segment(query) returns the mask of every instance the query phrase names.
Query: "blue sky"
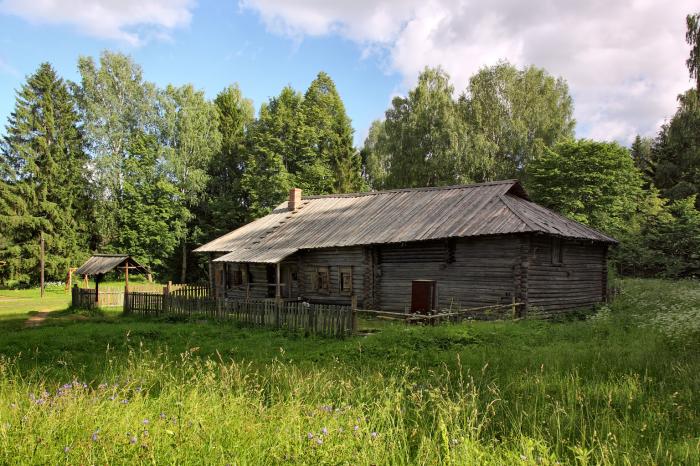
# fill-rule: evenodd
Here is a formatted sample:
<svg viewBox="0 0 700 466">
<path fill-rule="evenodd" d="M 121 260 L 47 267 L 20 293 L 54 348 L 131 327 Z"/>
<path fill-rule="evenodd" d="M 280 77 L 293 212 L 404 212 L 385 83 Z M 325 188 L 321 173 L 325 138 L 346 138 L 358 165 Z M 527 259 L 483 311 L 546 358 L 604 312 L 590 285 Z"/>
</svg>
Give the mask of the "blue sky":
<svg viewBox="0 0 700 466">
<path fill-rule="evenodd" d="M 168 39 L 152 40 L 143 45 L 135 46 L 119 40 L 90 37 L 68 24 L 38 24 L 8 15 L 0 16 L 0 118 L 4 125 L 14 106 L 15 90 L 21 86 L 27 74 L 32 73 L 42 61 L 50 61 L 64 78 L 78 81 L 77 58 L 81 55 L 98 56 L 103 49 L 118 50 L 131 55 L 143 67 L 145 78 L 160 85 L 193 83 L 197 87 L 205 90 L 208 97 L 212 98 L 227 85 L 238 82 L 245 96 L 253 99 L 257 110 L 262 102 L 275 95 L 287 84 L 303 92 L 320 70 L 326 71 L 334 80 L 356 128 L 356 141 L 359 145 L 371 121 L 383 115 L 393 91 L 401 80 L 399 75 L 381 70 L 376 57 L 362 58 L 362 51 L 355 43 L 340 37 L 292 39 L 267 32 L 256 13 L 238 8 L 237 4 L 203 1 L 194 10 L 190 24 L 173 32 Z"/>
<path fill-rule="evenodd" d="M 224 86 L 237 82 L 246 96 L 254 100 L 256 108 L 288 83 L 302 92 L 321 69 L 333 77 L 356 130 L 356 143 L 360 145 L 372 120 L 382 116 L 392 97 L 409 89 L 424 66 L 442 66 L 450 73 L 458 91 L 464 89 L 469 77 L 482 66 L 506 59 L 520 66 L 534 64 L 568 80 L 575 102 L 578 136 L 629 142 L 637 133 L 652 135 L 675 108 L 675 95 L 691 86 L 684 65 L 688 50 L 684 42 L 684 16 L 696 8 L 693 1 L 681 0 L 668 4 L 646 0 L 550 2 L 546 0 L 532 0 L 525 5 L 518 0 L 338 0 L 331 2 L 320 0 L 37 0 L 0 0 L 0 120 L 4 124 L 14 105 L 14 92 L 42 61 L 50 61 L 64 78 L 77 80 L 76 62 L 79 55 L 97 56 L 105 48 L 130 54 L 143 68 L 145 77 L 159 85 L 192 83 L 213 98 Z"/>
</svg>

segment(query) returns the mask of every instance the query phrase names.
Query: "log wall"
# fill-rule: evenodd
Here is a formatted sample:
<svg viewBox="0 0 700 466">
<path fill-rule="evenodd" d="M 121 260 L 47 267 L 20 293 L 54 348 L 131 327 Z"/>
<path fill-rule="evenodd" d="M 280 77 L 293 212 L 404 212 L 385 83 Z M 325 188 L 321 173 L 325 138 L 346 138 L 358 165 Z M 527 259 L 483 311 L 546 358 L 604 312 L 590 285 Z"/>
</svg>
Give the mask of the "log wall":
<svg viewBox="0 0 700 466">
<path fill-rule="evenodd" d="M 294 255 L 298 263 L 299 293 L 303 298 L 314 302 L 350 306 L 352 294 L 358 296 L 358 305 L 365 306 L 364 296 L 366 263 L 365 248 L 360 246 L 358 247 L 317 249 L 301 251 Z M 316 271 L 317 267 L 328 267 L 330 277 L 329 292 L 325 293 L 313 290 L 308 278 Z M 343 293 L 340 289 L 340 270 L 344 267 L 352 267 L 352 293 Z"/>
<path fill-rule="evenodd" d="M 281 267 L 295 266 L 298 271 L 292 294 L 312 302 L 325 304 L 350 305 L 351 295 L 356 295 L 360 308 L 404 312 L 410 310 L 412 280 L 435 280 L 437 284 L 437 301 L 439 310 L 479 307 L 510 303 L 512 299 L 525 304 L 524 308 L 550 316 L 569 310 L 589 307 L 606 299 L 607 246 L 591 242 L 561 241 L 563 260 L 561 264 L 552 264 L 552 240 L 549 236 L 521 234 L 489 237 L 430 241 L 399 244 L 318 249 L 301 251 L 285 259 Z M 228 299 L 264 299 L 268 297 L 266 264 L 247 264 L 240 267 L 249 267 L 252 283 L 225 291 Z M 329 293 L 314 291 L 309 280 L 319 266 L 329 268 L 330 284 Z M 340 271 L 341 267 L 352 267 L 352 293 L 342 293 L 340 289 Z"/>
<path fill-rule="evenodd" d="M 516 268 L 521 261 L 521 239 L 517 236 L 503 236 L 501 237 L 465 239 L 456 240 L 452 247 L 447 241 L 438 241 L 407 243 L 403 245 L 384 245 L 379 248 L 379 270 L 377 284 L 378 301 L 382 310 L 410 311 L 412 279 L 435 280 L 437 284 L 438 307 L 442 309 L 475 307 L 506 303 L 517 293 Z"/>
<path fill-rule="evenodd" d="M 607 269 L 606 258 L 607 246 L 588 242 L 565 240 L 561 242 L 562 252 L 562 264 L 552 264 L 552 239 L 544 236 L 532 236 L 530 251 L 527 287 L 527 300 L 530 311 L 543 313 L 550 317 L 568 310 L 587 308 L 604 301 L 607 287 L 606 281 Z"/>
</svg>

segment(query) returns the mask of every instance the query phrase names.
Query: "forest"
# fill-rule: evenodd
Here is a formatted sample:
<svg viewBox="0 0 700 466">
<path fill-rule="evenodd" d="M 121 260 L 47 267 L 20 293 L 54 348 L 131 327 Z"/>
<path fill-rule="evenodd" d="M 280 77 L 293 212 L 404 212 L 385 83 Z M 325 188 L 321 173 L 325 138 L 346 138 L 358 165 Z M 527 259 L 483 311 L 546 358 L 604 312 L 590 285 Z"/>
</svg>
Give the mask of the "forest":
<svg viewBox="0 0 700 466">
<path fill-rule="evenodd" d="M 409 187 L 454 185 L 510 178 L 519 178 L 535 201 L 615 237 L 621 242 L 613 252 L 613 268 L 623 276 L 694 277 L 700 270 L 700 14 L 687 16 L 688 72 L 695 85 L 677 97 L 677 110 L 652 137 L 637 136 L 629 148 L 617 142 L 575 138 L 574 102 L 565 79 L 535 66 L 517 67 L 505 61 L 479 69 L 465 89 L 455 89 L 448 74 L 441 68 L 425 68 L 408 94 L 393 99 L 382 120 L 374 121 L 362 147 L 354 147 L 354 128 L 332 78 L 322 70 L 303 92 L 288 86 L 256 109 L 236 83 L 224 88 L 211 100 L 194 85 L 159 87 L 145 79 L 143 70 L 130 56 L 106 50 L 98 58 L 78 57 L 79 81 L 74 83 L 59 76 L 50 63 L 42 63 L 16 92 L 15 105 L 0 139 L 0 286 L 25 288 L 39 282 L 39 238 L 45 240 L 47 280 L 61 280 L 93 252 L 128 252 L 152 269 L 159 280 L 186 283 L 205 279 L 206 270 L 193 248 L 264 214 L 284 200 L 290 187 L 301 187 L 305 194 L 341 193 Z"/>
</svg>

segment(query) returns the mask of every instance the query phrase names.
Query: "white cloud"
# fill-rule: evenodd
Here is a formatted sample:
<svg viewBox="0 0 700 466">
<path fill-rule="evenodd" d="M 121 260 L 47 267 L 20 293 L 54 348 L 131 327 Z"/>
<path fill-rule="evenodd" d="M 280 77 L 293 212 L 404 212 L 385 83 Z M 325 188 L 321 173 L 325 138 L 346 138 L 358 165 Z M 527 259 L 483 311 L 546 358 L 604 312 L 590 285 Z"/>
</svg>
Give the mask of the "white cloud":
<svg viewBox="0 0 700 466">
<path fill-rule="evenodd" d="M 84 33 L 94 37 L 118 40 L 137 47 L 152 38 L 167 38 L 169 31 L 189 24 L 194 1 L 190 0 L 0 0 L 0 13 L 11 14 L 39 24 L 71 24 Z"/>
<path fill-rule="evenodd" d="M 357 42 L 367 54 L 379 50 L 388 57 L 389 67 L 404 76 L 404 88 L 412 86 L 423 67 L 441 65 L 451 74 L 458 90 L 465 89 L 469 77 L 481 67 L 505 59 L 521 66 L 534 64 L 568 80 L 575 101 L 580 136 L 629 142 L 636 133 L 652 135 L 665 118 L 673 114 L 676 107 L 676 95 L 691 86 L 685 64 L 688 48 L 684 41 L 685 15 L 698 9 L 696 0 L 677 0 L 669 3 L 652 0 L 601 0 L 554 2 L 547 0 L 490 0 L 339 0 L 331 2 L 323 0 L 241 0 L 241 6 L 258 12 L 270 31 L 296 38 L 335 34 Z"/>
</svg>

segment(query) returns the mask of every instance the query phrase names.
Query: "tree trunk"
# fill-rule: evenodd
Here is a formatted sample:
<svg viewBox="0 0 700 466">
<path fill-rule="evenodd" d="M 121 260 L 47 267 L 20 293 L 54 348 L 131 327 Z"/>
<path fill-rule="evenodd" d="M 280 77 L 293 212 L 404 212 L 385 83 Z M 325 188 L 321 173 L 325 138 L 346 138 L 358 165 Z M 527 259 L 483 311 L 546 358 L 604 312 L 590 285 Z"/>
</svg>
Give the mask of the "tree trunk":
<svg viewBox="0 0 700 466">
<path fill-rule="evenodd" d="M 187 261 L 187 242 L 186 238 L 187 237 L 183 238 L 182 247 L 182 258 L 181 279 L 181 283 L 186 283 Z"/>
</svg>

